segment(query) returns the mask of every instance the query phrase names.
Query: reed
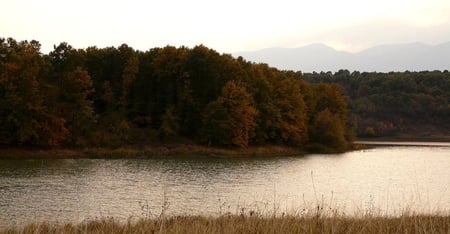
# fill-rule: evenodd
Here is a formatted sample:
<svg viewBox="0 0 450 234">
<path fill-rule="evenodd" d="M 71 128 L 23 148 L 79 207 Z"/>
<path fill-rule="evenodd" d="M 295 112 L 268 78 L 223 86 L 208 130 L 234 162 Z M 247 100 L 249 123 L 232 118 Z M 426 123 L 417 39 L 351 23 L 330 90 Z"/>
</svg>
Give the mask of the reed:
<svg viewBox="0 0 450 234">
<path fill-rule="evenodd" d="M 50 233 L 66 233 L 70 234 L 87 233 L 369 233 L 450 233 L 450 215 L 431 215 L 405 214 L 396 217 L 362 216 L 353 217 L 336 214 L 330 216 L 326 215 L 292 216 L 286 215 L 266 217 L 255 214 L 249 215 L 226 215 L 218 217 L 192 216 L 185 216 L 163 217 L 153 219 L 141 218 L 136 220 L 130 219 L 124 222 L 118 221 L 112 218 L 106 218 L 88 221 L 77 224 L 45 223 L 35 223 L 22 227 L 12 227 L 0 230 L 1 234 L 12 234 L 21 233 L 25 234 Z"/>
</svg>

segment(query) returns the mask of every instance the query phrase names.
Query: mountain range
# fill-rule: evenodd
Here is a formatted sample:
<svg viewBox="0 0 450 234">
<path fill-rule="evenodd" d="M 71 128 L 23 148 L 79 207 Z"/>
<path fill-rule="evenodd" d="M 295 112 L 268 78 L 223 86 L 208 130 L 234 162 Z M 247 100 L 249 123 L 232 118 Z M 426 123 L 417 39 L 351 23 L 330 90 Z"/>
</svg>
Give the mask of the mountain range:
<svg viewBox="0 0 450 234">
<path fill-rule="evenodd" d="M 437 45 L 429 45 L 421 43 L 401 44 L 391 44 L 381 45 L 369 48 L 357 53 L 351 53 L 337 50 L 324 44 L 318 43 L 296 48 L 270 48 L 257 51 L 233 53 L 234 56 L 241 56 L 247 60 L 258 63 L 266 63 L 271 66 L 283 70 L 290 70 L 306 72 L 326 72 L 330 71 L 334 72 L 343 69 L 354 71 L 368 72 L 415 71 L 450 70 L 450 42 Z"/>
</svg>

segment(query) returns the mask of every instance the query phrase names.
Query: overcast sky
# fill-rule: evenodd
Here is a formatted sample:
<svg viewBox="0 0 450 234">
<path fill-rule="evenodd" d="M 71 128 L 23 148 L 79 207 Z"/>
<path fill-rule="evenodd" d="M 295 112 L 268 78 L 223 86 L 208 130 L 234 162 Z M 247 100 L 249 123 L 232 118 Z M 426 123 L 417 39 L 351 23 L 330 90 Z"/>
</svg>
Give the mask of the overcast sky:
<svg viewBox="0 0 450 234">
<path fill-rule="evenodd" d="M 227 53 L 255 50 L 272 47 L 296 47 L 314 43 L 324 43 L 341 50 L 355 52 L 371 46 L 380 44 L 422 42 L 432 45 L 450 41 L 450 0 L 297 0 L 261 0 L 257 1 L 235 0 L 161 0 L 157 1 L 147 0 L 0 0 L 0 37 L 12 37 L 18 40 L 35 39 L 41 42 L 43 53 L 52 50 L 54 44 L 65 41 L 77 48 L 83 48 L 95 45 L 99 47 L 116 46 L 125 43 L 136 49 L 142 50 L 169 45 L 179 46 L 183 45 L 191 47 L 199 44 L 203 44 L 220 52 Z"/>
</svg>

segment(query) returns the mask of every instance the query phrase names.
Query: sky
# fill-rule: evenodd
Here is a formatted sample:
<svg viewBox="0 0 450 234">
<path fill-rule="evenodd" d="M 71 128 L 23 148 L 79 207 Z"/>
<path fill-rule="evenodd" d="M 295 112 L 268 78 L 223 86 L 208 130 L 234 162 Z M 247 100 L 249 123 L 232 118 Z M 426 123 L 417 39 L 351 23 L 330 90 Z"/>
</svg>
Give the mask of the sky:
<svg viewBox="0 0 450 234">
<path fill-rule="evenodd" d="M 342 51 L 355 52 L 377 45 L 421 42 L 434 45 L 450 41 L 450 0 L 279 0 L 220 0 L 41 0 L 0 0 L 0 37 L 11 37 L 17 40 L 38 40 L 42 45 L 42 52 L 47 53 L 52 50 L 54 45 L 64 41 L 76 48 L 118 46 L 124 43 L 136 49 L 142 50 L 169 45 L 191 47 L 201 44 L 223 53 L 250 51 L 274 47 L 293 48 L 315 43 L 323 43 Z"/>
</svg>

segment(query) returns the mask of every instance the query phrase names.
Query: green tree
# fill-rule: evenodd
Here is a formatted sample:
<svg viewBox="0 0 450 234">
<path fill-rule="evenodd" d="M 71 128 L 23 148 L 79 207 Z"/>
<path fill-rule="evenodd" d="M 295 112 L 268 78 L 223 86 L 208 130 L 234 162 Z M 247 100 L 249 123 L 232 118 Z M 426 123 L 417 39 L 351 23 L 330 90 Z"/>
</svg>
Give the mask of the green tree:
<svg viewBox="0 0 450 234">
<path fill-rule="evenodd" d="M 87 136 L 95 120 L 95 115 L 93 107 L 93 103 L 89 96 L 94 92 L 91 79 L 88 73 L 78 66 L 74 71 L 68 72 L 62 76 L 61 81 L 58 109 L 60 116 L 64 116 L 64 118 L 67 122 L 67 126 L 70 131 L 71 137 L 71 143 L 76 145 L 83 144 L 83 138 Z"/>
<path fill-rule="evenodd" d="M 124 68 L 122 76 L 122 94 L 120 100 L 120 104 L 123 109 L 127 108 L 129 104 L 129 97 L 131 88 L 136 78 L 139 68 L 139 60 L 137 56 L 131 56 L 127 61 Z M 125 112 L 125 109 L 121 111 Z"/>
<path fill-rule="evenodd" d="M 196 136 L 201 125 L 201 116 L 198 105 L 194 98 L 189 75 L 186 71 L 178 80 L 177 85 L 177 108 L 180 130 L 180 134 L 186 137 L 192 137 Z"/>
<path fill-rule="evenodd" d="M 161 125 L 159 129 L 159 133 L 160 139 L 161 141 L 165 141 L 171 138 L 178 136 L 179 127 L 178 123 L 179 121 L 173 107 L 169 107 L 166 111 L 164 115 L 162 116 Z"/>
<path fill-rule="evenodd" d="M 352 135 L 347 127 L 347 104 L 341 90 L 340 86 L 336 84 L 317 84 L 312 87 L 312 91 L 308 100 L 308 107 L 310 111 L 309 116 L 309 134 L 311 142 L 318 143 L 341 150 L 347 148 L 347 140 Z"/>
<path fill-rule="evenodd" d="M 299 85 L 294 81 L 285 79 L 287 80 L 280 81 L 275 84 L 274 90 L 276 99 L 274 101 L 275 106 L 278 107 L 280 115 L 279 123 L 281 140 L 290 145 L 301 146 L 307 141 L 307 128 L 308 124 L 307 119 L 307 109 Z"/>
<path fill-rule="evenodd" d="M 202 45 L 193 48 L 188 55 L 186 63 L 186 71 L 189 73 L 191 82 L 192 89 L 195 94 L 196 101 L 199 105 L 200 109 L 204 108 L 208 103 L 216 99 L 220 95 L 221 89 L 226 82 L 224 77 L 221 75 L 225 76 L 229 74 L 220 74 L 221 67 L 225 64 L 220 64 L 220 55 L 216 52 Z"/>
<path fill-rule="evenodd" d="M 206 107 L 202 115 L 203 119 L 202 124 L 202 128 L 200 134 L 200 141 L 207 144 L 208 146 L 213 145 L 231 145 L 231 141 L 228 131 L 229 127 L 226 122 L 228 114 L 226 109 L 221 103 L 217 101 L 210 102 Z"/>
<path fill-rule="evenodd" d="M 318 113 L 317 113 L 311 126 L 310 127 L 310 138 L 312 142 L 317 143 L 339 150 L 344 150 L 347 146 L 347 142 L 345 136 L 345 125 L 340 124 L 340 119 L 338 115 L 333 113 L 326 108 Z"/>
</svg>

